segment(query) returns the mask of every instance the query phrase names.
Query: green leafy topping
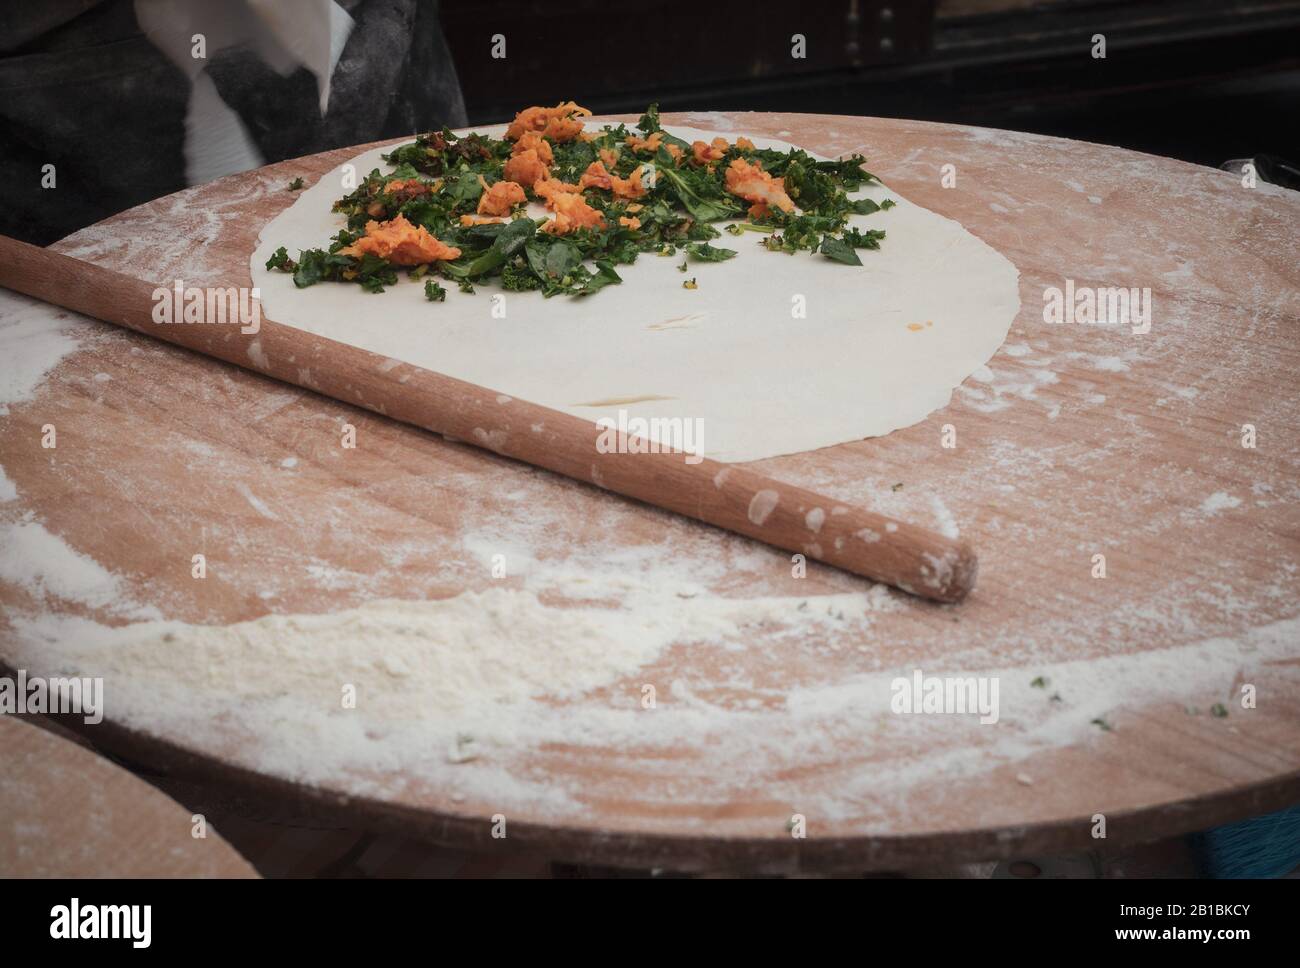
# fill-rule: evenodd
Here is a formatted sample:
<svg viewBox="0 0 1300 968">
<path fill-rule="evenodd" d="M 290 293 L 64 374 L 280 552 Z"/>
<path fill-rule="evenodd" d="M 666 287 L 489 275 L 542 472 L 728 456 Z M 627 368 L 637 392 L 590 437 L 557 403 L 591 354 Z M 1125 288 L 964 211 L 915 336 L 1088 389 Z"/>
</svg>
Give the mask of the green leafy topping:
<svg viewBox="0 0 1300 968">
<path fill-rule="evenodd" d="M 740 212 L 740 204 L 734 197 L 726 194 L 721 184 L 704 170 L 678 170 L 672 167 L 657 167 L 657 181 L 667 181 L 668 187 L 694 219 L 700 222 L 713 222 L 733 217 Z M 672 164 L 670 157 L 667 165 Z"/>
<path fill-rule="evenodd" d="M 359 283 L 367 292 L 379 293 L 384 291 L 384 286 L 397 283 L 397 275 L 387 260 L 368 254 L 359 259 L 319 249 L 301 251 L 297 261 L 288 258 L 285 248 L 280 247 L 267 262 L 266 267 L 292 273 L 295 286 L 305 288 L 323 281 L 342 281 Z"/>
<path fill-rule="evenodd" d="M 869 230 L 863 231 L 856 228 L 849 228 L 843 234 L 843 238 L 846 243 L 854 248 L 879 249 L 879 242 L 884 239 L 886 234 L 884 230 Z"/>
<path fill-rule="evenodd" d="M 721 262 L 736 257 L 737 251 L 725 248 L 714 247 L 706 243 L 690 243 L 686 247 L 691 256 L 701 261 L 714 262 Z"/>
<path fill-rule="evenodd" d="M 836 238 L 830 235 L 823 235 L 819 251 L 834 261 L 850 265 L 862 265 L 861 261 L 853 247 L 850 243 L 841 238 Z"/>
<path fill-rule="evenodd" d="M 268 270 L 275 269 L 288 272 L 293 272 L 296 268 L 296 264 L 288 256 L 285 247 L 282 246 L 277 249 L 266 263 L 264 267 Z"/>
<path fill-rule="evenodd" d="M 537 225 L 531 218 L 521 218 L 505 225 L 494 225 L 476 226 L 479 231 L 477 238 L 491 238 L 491 245 L 469 259 L 464 253 L 458 260 L 441 264 L 441 270 L 451 278 L 461 281 L 489 275 L 504 265 L 509 258 L 521 250 L 536 231 Z"/>
<path fill-rule="evenodd" d="M 603 159 L 610 173 L 625 180 L 640 168 L 646 193 L 632 200 L 592 185 L 582 189 L 581 198 L 601 215 L 604 223 L 561 236 L 539 231 L 544 224 L 519 210 L 507 222 L 476 224 L 477 209 L 486 187 L 502 180 L 514 145 L 511 141 L 475 133 L 460 136 L 447 129 L 422 134 L 382 156 L 392 170 L 374 169 L 332 206 L 343 226 L 328 246 L 303 251 L 295 261 L 282 246 L 267 260 L 267 268 L 290 273 L 299 288 L 327 281 L 353 283 L 375 293 L 398 281 L 400 269 L 411 280 L 422 284 L 430 301 L 444 301 L 446 291 L 436 278 L 453 282 L 466 293 L 487 282 L 511 292 L 539 291 L 546 295 L 588 296 L 621 281 L 615 266 L 632 264 L 642 253 L 687 257 L 678 267 L 686 273 L 689 261 L 722 262 L 737 257 L 738 251 L 710 244 L 724 229 L 735 237 L 758 232 L 760 246 L 775 253 L 817 253 L 839 264 L 861 266 L 858 251 L 879 249 L 886 233 L 849 223 L 894 205 L 849 195 L 874 180 L 860 155 L 825 162 L 797 148 L 785 150 L 727 147 L 721 159 L 705 164 L 695 162 L 690 144 L 663 128 L 657 103 L 650 105 L 635 126 L 643 138 L 657 137 L 657 151 L 634 150 L 626 143 L 633 133 L 621 124 L 588 131 L 584 138 L 549 144 L 554 158 L 548 173 L 551 179 L 577 184 L 592 163 Z M 376 223 L 400 217 L 461 252 L 458 258 L 402 268 L 376 256 L 343 254 Z M 781 180 L 796 209 L 758 208 L 727 190 L 726 175 L 731 161 L 743 157 Z M 640 225 L 635 230 L 618 222 L 625 216 L 635 216 Z M 289 186 L 303 188 L 301 178 Z"/>
<path fill-rule="evenodd" d="M 587 273 L 580 288 L 576 294 L 580 296 L 589 295 L 598 291 L 607 285 L 621 283 L 621 277 L 618 276 L 611 263 L 599 260 L 596 264 L 598 270 L 594 273 Z M 581 267 L 585 273 L 585 267 Z"/>
<path fill-rule="evenodd" d="M 637 128 L 648 135 L 653 132 L 662 130 L 660 124 L 658 102 L 649 105 L 646 111 L 640 118 L 637 123 Z"/>
<path fill-rule="evenodd" d="M 447 191 L 449 196 L 455 201 L 462 204 L 472 202 L 476 204 L 483 192 L 478 173 L 466 172 L 451 183 Z"/>
</svg>

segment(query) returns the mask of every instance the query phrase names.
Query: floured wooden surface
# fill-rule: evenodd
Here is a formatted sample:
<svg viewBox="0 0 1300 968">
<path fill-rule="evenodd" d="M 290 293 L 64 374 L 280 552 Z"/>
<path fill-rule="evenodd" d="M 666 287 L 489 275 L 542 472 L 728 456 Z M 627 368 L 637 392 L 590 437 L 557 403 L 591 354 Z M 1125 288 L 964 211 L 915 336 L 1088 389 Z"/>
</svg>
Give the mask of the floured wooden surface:
<svg viewBox="0 0 1300 968">
<path fill-rule="evenodd" d="M 0 875 L 7 877 L 257 877 L 255 870 L 209 826 L 196 824 L 191 812 L 122 768 L 74 741 L 10 715 L 0 717 L 0 767 L 7 781 L 0 786 Z"/>
<path fill-rule="evenodd" d="M 143 751 L 150 733 L 208 758 L 355 797 L 354 808 L 441 838 L 491 847 L 490 816 L 505 813 L 513 837 L 566 856 L 611 860 L 864 867 L 914 864 L 938 856 L 1089 846 L 1092 814 L 1106 813 L 1112 842 L 1179 832 L 1294 799 L 1300 789 L 1300 637 L 1297 633 L 1296 323 L 1300 320 L 1300 196 L 1205 169 L 1108 148 L 1018 134 L 899 121 L 782 115 L 676 115 L 669 123 L 769 134 L 828 155 L 862 150 L 879 176 L 921 205 L 958 220 L 1020 268 L 1022 310 L 1002 350 L 927 421 L 887 437 L 759 463 L 771 475 L 970 539 L 982 558 L 979 588 L 961 607 L 929 606 L 818 566 L 793 579 L 788 556 L 99 323 L 52 319 L 58 312 L 1 295 L 0 340 L 18 375 L 4 384 L 0 575 L 4 659 L 99 665 Z M 247 254 L 263 221 L 293 200 L 283 186 L 356 154 L 350 148 L 162 199 L 77 234 L 58 248 L 160 282 L 247 284 Z M 891 715 L 890 679 L 923 674 L 999 677 L 1000 722 L 982 727 L 974 717 Z M 1043 290 L 1071 278 L 1078 285 L 1151 287 L 1152 330 L 1042 323 Z M 460 695 L 492 702 L 448 715 L 444 660 L 456 641 L 477 642 L 502 680 L 463 680 Z M 268 616 L 334 613 L 313 635 L 144 626 L 128 632 L 90 628 L 164 620 L 212 627 Z M 393 622 L 413 629 L 389 663 L 363 634 Z M 378 599 L 429 600 L 484 595 L 416 606 L 417 617 L 370 616 Z M 793 841 L 784 826 L 794 812 L 807 817 L 808 840 Z M 367 699 L 344 715 L 338 695 L 348 681 Z M 1241 685 L 1258 686 L 1257 709 L 1240 708 Z M 57 425 L 58 448 L 40 448 L 41 427 Z M 957 187 L 940 188 L 941 165 L 956 165 Z M 357 427 L 357 448 L 340 447 L 343 423 Z M 189 577 L 196 553 L 208 558 L 207 579 Z M 1242 424 L 1256 427 L 1258 447 L 1241 448 Z M 1106 554 L 1107 578 L 1091 577 L 1096 553 Z M 945 423 L 957 430 L 956 449 L 940 446 Z M 550 633 L 555 648 L 526 651 Z"/>
</svg>

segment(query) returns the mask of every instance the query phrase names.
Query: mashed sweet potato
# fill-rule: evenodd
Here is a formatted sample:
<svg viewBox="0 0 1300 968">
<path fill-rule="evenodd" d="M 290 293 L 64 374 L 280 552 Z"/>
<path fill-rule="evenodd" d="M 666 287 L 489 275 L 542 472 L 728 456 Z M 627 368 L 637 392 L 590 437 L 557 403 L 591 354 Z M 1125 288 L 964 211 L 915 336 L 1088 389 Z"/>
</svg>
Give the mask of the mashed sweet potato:
<svg viewBox="0 0 1300 968">
<path fill-rule="evenodd" d="M 609 172 L 601 161 L 595 161 L 590 164 L 579 180 L 579 189 L 594 187 L 611 191 L 615 197 L 633 199 L 645 196 L 648 192 L 642 183 L 642 167 L 638 167 L 628 178 L 621 178 Z"/>
<path fill-rule="evenodd" d="M 484 189 L 477 207 L 477 214 L 492 216 L 508 216 L 515 206 L 526 201 L 524 189 L 520 184 L 506 180 L 497 182 L 489 187 L 480 175 L 479 180 Z"/>
<path fill-rule="evenodd" d="M 582 133 L 583 125 L 581 118 L 591 116 L 591 111 L 570 101 L 549 108 L 537 106 L 526 108 L 518 113 L 506 132 L 505 137 L 510 140 L 520 139 L 526 132 L 535 132 L 557 143 L 575 140 Z"/>
<path fill-rule="evenodd" d="M 572 194 L 581 192 L 581 187 L 576 184 L 567 183 L 556 179 L 546 178 L 537 182 L 532 186 L 534 194 L 548 203 L 548 207 L 551 207 L 549 203 L 557 194 Z"/>
<path fill-rule="evenodd" d="M 580 194 L 560 192 L 547 199 L 547 207 L 555 212 L 555 217 L 544 225 L 541 231 L 556 235 L 568 234 L 580 228 L 599 228 L 606 224 L 600 212 L 588 205 Z"/>
<path fill-rule="evenodd" d="M 584 172 L 578 183 L 580 189 L 595 187 L 609 190 L 611 186 L 611 176 L 602 161 L 593 161 Z"/>
<path fill-rule="evenodd" d="M 725 139 L 718 137 L 713 139 L 711 143 L 707 143 L 701 140 L 697 140 L 692 143 L 692 161 L 697 164 L 710 165 L 714 162 L 721 160 L 729 146 Z"/>
<path fill-rule="evenodd" d="M 535 150 L 541 162 L 548 166 L 554 162 L 553 150 L 550 143 L 542 135 L 531 130 L 521 135 L 512 148 L 511 155 L 516 155 L 530 149 Z"/>
<path fill-rule="evenodd" d="M 792 212 L 795 207 L 785 190 L 783 179 L 774 177 L 763 170 L 758 162 L 751 163 L 740 157 L 732 160 L 725 173 L 726 188 L 731 193 L 754 204 L 750 211 L 752 215 L 762 215 L 773 205 L 785 212 Z"/>
<path fill-rule="evenodd" d="M 678 145 L 670 143 L 663 144 L 663 132 L 655 132 L 648 137 L 643 139 L 635 135 L 629 135 L 625 140 L 626 145 L 635 152 L 655 154 L 660 146 L 664 147 L 678 165 L 682 159 L 682 150 Z"/>
<path fill-rule="evenodd" d="M 367 254 L 373 254 L 399 266 L 416 266 L 439 260 L 454 260 L 461 255 L 461 249 L 446 245 L 433 236 L 422 226 L 414 226 L 401 214 L 391 220 L 383 222 L 371 220 L 366 224 L 366 234 L 351 245 L 339 250 L 340 254 L 359 258 Z"/>
<path fill-rule="evenodd" d="M 537 149 L 529 148 L 509 158 L 505 163 L 503 173 L 503 178 L 521 185 L 532 186 L 538 181 L 547 178 L 549 171 L 547 165 L 543 162 Z"/>
</svg>

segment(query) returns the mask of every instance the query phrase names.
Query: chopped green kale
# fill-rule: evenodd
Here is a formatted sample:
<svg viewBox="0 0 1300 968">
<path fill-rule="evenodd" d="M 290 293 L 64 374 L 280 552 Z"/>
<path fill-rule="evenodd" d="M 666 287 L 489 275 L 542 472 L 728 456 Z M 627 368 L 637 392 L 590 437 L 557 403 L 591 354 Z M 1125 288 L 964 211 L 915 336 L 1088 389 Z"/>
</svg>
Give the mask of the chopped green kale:
<svg viewBox="0 0 1300 968">
<path fill-rule="evenodd" d="M 583 297 L 622 281 L 614 267 L 633 263 L 641 253 L 688 256 L 677 268 L 687 272 L 687 261 L 722 262 L 736 258 L 738 251 L 709 244 L 725 229 L 735 237 L 751 232 L 763 235 L 759 246 L 778 253 L 817 253 L 839 264 L 861 266 L 858 250 L 878 250 L 886 232 L 849 225 L 850 219 L 891 208 L 893 201 L 849 198 L 851 193 L 875 180 L 860 155 L 830 161 L 817 159 L 801 149 L 780 150 L 729 145 L 717 156 L 697 159 L 690 143 L 663 128 L 657 104 L 650 104 L 632 132 L 621 124 L 587 132 L 582 138 L 559 141 L 543 136 L 552 156 L 545 177 L 576 186 L 594 163 L 603 164 L 610 175 L 625 181 L 639 171 L 642 193 L 620 193 L 587 183 L 578 190 L 582 201 L 600 215 L 600 224 L 559 233 L 516 203 L 502 222 L 485 222 L 479 211 L 486 190 L 502 180 L 516 144 L 511 140 L 475 133 L 460 136 L 446 128 L 422 134 L 382 156 L 392 171 L 373 170 L 333 205 L 344 225 L 327 247 L 305 250 L 292 260 L 282 246 L 267 262 L 267 268 L 289 273 L 300 288 L 328 281 L 354 283 L 376 294 L 398 281 L 398 269 L 420 282 L 429 301 L 445 301 L 447 291 L 435 277 L 454 282 L 463 293 L 491 281 L 508 291 Z M 376 224 L 400 219 L 460 253 L 455 258 L 428 262 L 411 267 L 372 254 L 344 254 Z M 727 180 L 728 166 L 741 157 L 777 180 L 796 207 L 759 204 L 731 193 Z M 526 201 L 541 201 L 531 186 L 526 188 Z M 294 191 L 304 187 L 300 177 L 289 184 Z M 696 288 L 695 278 L 684 280 L 685 288 Z"/>
</svg>

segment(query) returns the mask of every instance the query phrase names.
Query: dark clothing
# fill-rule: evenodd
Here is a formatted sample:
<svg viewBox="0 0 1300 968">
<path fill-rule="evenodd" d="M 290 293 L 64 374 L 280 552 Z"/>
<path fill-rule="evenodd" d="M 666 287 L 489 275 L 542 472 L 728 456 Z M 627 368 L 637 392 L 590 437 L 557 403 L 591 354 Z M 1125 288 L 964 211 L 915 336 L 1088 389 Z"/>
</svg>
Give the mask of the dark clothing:
<svg viewBox="0 0 1300 968">
<path fill-rule="evenodd" d="M 190 82 L 139 30 L 131 0 L 45 0 L 36 4 L 7 4 L 0 19 L 0 233 L 44 245 L 119 211 L 185 187 L 184 128 Z M 438 21 L 438 3 L 430 0 L 342 0 L 355 24 L 332 76 L 328 113 L 321 117 L 316 79 L 305 67 L 283 78 L 244 46 L 209 52 L 207 70 L 224 102 L 239 115 L 267 163 L 329 149 L 466 123 L 465 108 L 451 55 Z M 53 163 L 57 187 L 42 189 L 42 168 Z M 212 4 L 213 17 L 221 16 L 221 4 Z"/>
</svg>

